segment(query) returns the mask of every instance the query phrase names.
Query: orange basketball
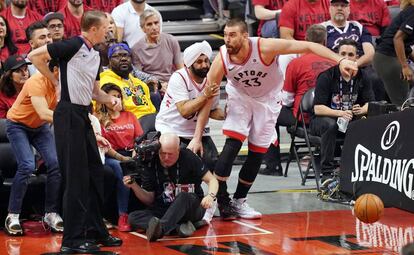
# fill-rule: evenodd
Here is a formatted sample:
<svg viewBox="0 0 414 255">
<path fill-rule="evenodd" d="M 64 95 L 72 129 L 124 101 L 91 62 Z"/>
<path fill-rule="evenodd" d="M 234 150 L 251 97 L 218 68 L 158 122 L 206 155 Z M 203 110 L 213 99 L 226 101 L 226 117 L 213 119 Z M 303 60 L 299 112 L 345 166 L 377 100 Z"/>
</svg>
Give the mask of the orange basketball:
<svg viewBox="0 0 414 255">
<path fill-rule="evenodd" d="M 373 223 L 379 220 L 382 215 L 383 215 L 384 211 L 384 205 L 381 199 L 377 196 L 373 194 L 369 193 L 360 196 L 356 201 L 354 207 L 354 212 L 356 217 L 360 220 L 365 223 Z"/>
</svg>

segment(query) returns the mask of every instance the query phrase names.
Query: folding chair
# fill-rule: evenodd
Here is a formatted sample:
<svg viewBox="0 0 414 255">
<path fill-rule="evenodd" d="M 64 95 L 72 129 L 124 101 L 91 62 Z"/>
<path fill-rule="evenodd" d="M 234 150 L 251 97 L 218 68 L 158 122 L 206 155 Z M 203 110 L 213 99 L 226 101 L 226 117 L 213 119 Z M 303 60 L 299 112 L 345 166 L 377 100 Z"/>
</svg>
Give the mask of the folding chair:
<svg viewBox="0 0 414 255">
<path fill-rule="evenodd" d="M 310 88 L 302 97 L 298 112 L 296 116 L 296 120 L 295 125 L 287 128 L 288 133 L 291 135 L 291 143 L 290 147 L 289 158 L 287 164 L 284 175 L 287 176 L 287 173 L 290 162 L 295 158 L 297 163 L 302 180 L 302 185 L 305 185 L 306 180 L 308 177 L 309 171 L 312 169 L 315 175 L 315 179 L 318 192 L 319 190 L 319 183 L 321 171 L 320 168 L 320 162 L 315 159 L 315 154 L 318 154 L 320 149 L 321 139 L 319 136 L 310 135 L 308 130 L 309 126 L 305 121 L 305 114 L 310 114 L 313 112 L 314 88 Z M 303 174 L 302 168 L 298 152 L 301 148 L 305 148 L 311 159 L 307 166 L 305 173 Z M 298 137 L 302 140 L 297 140 Z"/>
</svg>

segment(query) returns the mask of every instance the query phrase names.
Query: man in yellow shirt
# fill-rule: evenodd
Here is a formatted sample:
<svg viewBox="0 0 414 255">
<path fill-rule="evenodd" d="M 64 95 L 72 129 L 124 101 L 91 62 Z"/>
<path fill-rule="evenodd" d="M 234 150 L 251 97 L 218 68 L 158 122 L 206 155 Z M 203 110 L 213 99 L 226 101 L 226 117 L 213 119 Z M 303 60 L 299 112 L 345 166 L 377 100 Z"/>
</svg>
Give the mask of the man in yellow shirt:
<svg viewBox="0 0 414 255">
<path fill-rule="evenodd" d="M 117 85 L 123 90 L 123 98 L 124 110 L 132 112 L 139 120 L 144 132 L 150 130 L 155 130 L 155 121 L 156 109 L 151 100 L 151 96 L 149 88 L 146 84 L 131 74 L 132 69 L 133 71 L 131 56 L 131 49 L 124 43 L 119 43 L 110 47 L 108 51 L 109 65 L 109 69 L 100 74 L 100 82 L 101 86 L 107 83 L 112 83 Z"/>
</svg>

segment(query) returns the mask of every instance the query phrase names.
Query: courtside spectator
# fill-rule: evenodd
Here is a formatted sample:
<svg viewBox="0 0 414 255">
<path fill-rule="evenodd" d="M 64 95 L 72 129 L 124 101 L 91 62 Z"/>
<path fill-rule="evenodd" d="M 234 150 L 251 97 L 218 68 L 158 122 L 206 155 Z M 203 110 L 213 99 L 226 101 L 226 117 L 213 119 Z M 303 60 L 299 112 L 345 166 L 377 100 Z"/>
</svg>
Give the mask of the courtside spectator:
<svg viewBox="0 0 414 255">
<path fill-rule="evenodd" d="M 143 134 L 142 129 L 135 115 L 122 109 L 121 111 L 117 110 L 110 104 L 97 103 L 95 114 L 98 118 L 100 122 L 102 131 L 102 135 L 111 145 L 106 153 L 105 164 L 111 168 L 116 178 L 117 188 L 117 200 L 119 217 L 118 220 L 118 230 L 123 232 L 132 230 L 128 222 L 128 212 L 129 190 L 123 183 L 123 174 L 120 162 L 131 160 L 132 152 L 134 148 L 135 139 Z M 122 91 L 120 87 L 114 84 L 106 83 L 100 88 L 108 94 L 123 100 Z"/>
<path fill-rule="evenodd" d="M 18 49 L 12 41 L 12 33 L 9 27 L 7 20 L 2 16 L 0 16 L 0 62 L 4 62 L 8 57 L 17 53 Z"/>
<path fill-rule="evenodd" d="M 64 15 L 58 12 L 53 12 L 55 13 L 48 13 L 44 18 L 44 20 L 47 24 L 47 26 L 51 35 L 53 42 L 55 42 L 63 40 L 64 34 Z"/>
<path fill-rule="evenodd" d="M 33 50 L 42 46 L 46 44 L 48 44 L 52 42 L 51 34 L 50 33 L 45 22 L 43 21 L 37 21 L 28 26 L 26 30 L 26 37 L 28 38 L 30 46 L 31 46 L 31 50 Z M 34 75 L 37 71 L 36 67 L 33 65 L 29 65 L 31 66 L 28 66 L 30 76 Z"/>
<path fill-rule="evenodd" d="M 124 3 L 124 0 L 85 0 L 85 4 L 93 9 L 98 10 L 105 12 L 111 12 L 114 8 L 123 3 Z"/>
<path fill-rule="evenodd" d="M 373 64 L 375 69 L 378 73 L 384 83 L 386 91 L 392 102 L 398 106 L 401 106 L 407 98 L 409 89 L 409 82 L 413 80 L 413 71 L 407 61 L 408 58 L 412 58 L 413 52 L 411 47 L 414 43 L 414 2 L 411 0 L 401 0 L 401 7 L 402 11 L 393 20 L 391 24 L 384 32 L 381 37 L 381 42 L 377 46 Z"/>
<path fill-rule="evenodd" d="M 11 108 L 22 88 L 24 84 L 29 77 L 29 72 L 27 66 L 31 63 L 27 63 L 23 57 L 18 55 L 13 55 L 8 58 L 5 62 L 3 67 L 5 72 L 0 80 L 0 118 L 6 118 L 7 112 Z"/>
<path fill-rule="evenodd" d="M 65 7 L 58 11 L 64 15 L 64 30 L 65 38 L 70 38 L 74 36 L 77 36 L 81 34 L 81 30 L 80 23 L 82 16 L 85 12 L 91 10 L 88 6 L 84 5 L 82 0 L 68 0 L 68 1 Z"/>
<path fill-rule="evenodd" d="M 279 31 L 277 22 L 276 17 L 280 11 L 287 0 L 253 0 L 252 2 L 254 6 L 254 10 L 256 18 L 260 20 L 259 26 L 257 31 L 257 35 L 261 37 L 270 38 L 270 37 L 275 38 L 279 38 Z"/>
<path fill-rule="evenodd" d="M 390 14 L 388 8 L 383 0 L 350 0 L 350 15 L 349 19 L 357 21 L 363 25 L 369 31 L 371 35 L 377 37 L 381 35 L 382 33 L 391 22 Z"/>
<path fill-rule="evenodd" d="M 224 120 L 225 113 L 219 106 L 219 86 L 211 84 L 207 84 L 207 74 L 210 69 L 210 60 L 212 53 L 212 49 L 208 42 L 204 41 L 200 43 L 195 43 L 185 49 L 184 54 L 185 67 L 175 72 L 169 81 L 166 94 L 163 99 L 161 107 L 156 119 L 156 129 L 162 133 L 175 133 L 180 137 L 180 141 L 187 145 L 191 142 L 196 129 L 198 113 L 203 106 L 208 103 L 210 98 L 214 98 L 214 102 L 209 117 L 218 120 Z M 203 162 L 209 170 L 213 170 L 215 165 L 215 161 L 218 157 L 218 151 L 210 135 L 210 128 L 206 126 L 202 139 L 203 154 L 202 156 Z"/>
<path fill-rule="evenodd" d="M 7 115 L 6 131 L 17 162 L 17 170 L 13 180 L 9 200 L 8 215 L 5 221 L 5 230 L 8 235 L 23 235 L 23 230 L 20 224 L 19 219 L 30 176 L 36 169 L 35 160 L 32 145 L 41 156 L 47 168 L 47 177 L 45 193 L 45 211 L 44 222 L 51 227 L 53 231 L 63 232 L 63 222 L 58 213 L 60 209 L 60 200 L 61 174 L 58 163 L 54 137 L 52 133 L 50 124 L 53 123 L 53 113 L 58 101 L 57 94 L 58 86 L 41 74 L 37 73 L 28 80 Z M 57 79 L 59 75 L 58 61 L 50 61 L 49 67 Z"/>
<path fill-rule="evenodd" d="M 123 98 L 124 110 L 131 112 L 139 119 L 144 131 L 147 131 L 146 127 L 151 126 L 154 131 L 155 129 L 155 114 L 156 110 L 151 100 L 150 90 L 146 84 L 132 75 L 131 72 L 133 68 L 131 60 L 131 49 L 124 43 L 119 43 L 111 46 L 108 51 L 109 67 L 110 68 L 100 74 L 100 80 L 101 84 L 112 83 L 120 87 L 123 92 Z M 150 123 L 145 123 L 148 117 Z"/>
<path fill-rule="evenodd" d="M 363 68 L 368 80 L 371 81 L 372 87 L 377 101 L 388 100 L 388 96 L 386 94 L 383 83 L 376 72 L 372 68 L 372 63 L 375 52 L 372 36 L 366 28 L 366 27 L 357 21 L 348 21 L 350 11 L 349 0 L 332 0 L 330 8 L 331 19 L 321 24 L 326 26 L 328 32 L 327 41 L 327 47 L 337 52 L 340 41 L 347 38 L 356 41 L 358 48 L 357 53 L 359 57 L 357 60 L 358 67 Z"/>
<path fill-rule="evenodd" d="M 321 183 L 323 183 L 325 179 L 330 178 L 333 172 L 338 165 L 334 160 L 336 137 L 339 135 L 344 136 L 345 131 L 339 132 L 339 127 L 338 119 L 342 119 L 342 123 L 351 121 L 355 118 L 359 118 L 367 113 L 369 102 L 374 100 L 374 95 L 371 89 L 371 84 L 366 78 L 360 69 L 354 77 L 346 74 L 339 69 L 338 64 L 321 73 L 318 78 L 316 83 L 314 103 L 314 115 L 310 122 L 310 133 L 321 137 L 321 172 L 323 176 Z M 350 39 L 343 39 L 339 45 L 339 54 L 349 60 L 356 61 L 358 57 L 357 52 L 357 46 L 356 42 Z"/>
<path fill-rule="evenodd" d="M 174 71 L 180 69 L 184 66 L 178 41 L 176 38 L 169 34 L 161 33 L 161 25 L 159 13 L 154 10 L 145 10 L 140 18 L 140 25 L 145 34 L 145 36 L 138 41 L 132 48 L 132 61 L 134 66 L 138 69 L 154 76 L 163 84 L 163 89 L 165 90 L 169 79 Z"/>
<path fill-rule="evenodd" d="M 279 126 L 290 126 L 294 125 L 301 100 L 306 91 L 315 86 L 316 80 L 319 74 L 334 65 L 336 63 L 313 53 L 306 53 L 290 62 L 287 67 L 286 74 L 282 91 L 282 103 L 283 105 L 276 124 L 276 129 L 279 138 L 280 136 Z M 282 176 L 282 168 L 280 154 L 280 143 L 276 145 L 271 145 L 268 150 L 263 159 L 266 166 L 265 168 L 260 170 L 259 174 L 279 176 Z M 325 27 L 319 24 L 314 24 L 308 28 L 306 38 L 307 41 L 317 43 L 322 45 L 326 45 L 327 32 Z"/>
<path fill-rule="evenodd" d="M 372 44 L 372 38 L 367 29 L 357 21 L 348 21 L 348 19 L 350 12 L 349 0 L 331 0 L 330 11 L 330 20 L 322 23 L 321 24 L 327 28 L 327 47 L 336 52 L 338 52 L 338 47 L 341 40 L 346 39 L 352 39 L 358 44 L 358 52 L 359 57 L 357 60 L 358 67 L 366 66 L 371 64 L 375 51 L 375 50 Z"/>
<path fill-rule="evenodd" d="M 67 0 L 29 0 L 28 3 L 28 8 L 42 15 L 46 15 L 46 14 L 51 12 L 55 12 L 63 8 L 64 8 L 65 4 L 66 4 Z"/>
<path fill-rule="evenodd" d="M 20 55 L 29 53 L 30 46 L 26 37 L 25 32 L 26 28 L 32 23 L 39 20 L 42 20 L 42 16 L 36 12 L 31 10 L 27 8 L 27 0 L 12 0 L 11 5 L 3 11 L 2 11 L 1 15 L 6 19 L 9 25 L 11 31 L 13 31 L 12 36 L 12 40 L 15 44 L 18 49 L 18 54 Z"/>
<path fill-rule="evenodd" d="M 279 20 L 280 34 L 280 38 L 284 39 L 288 39 L 305 40 L 306 30 L 313 24 L 318 24 L 330 19 L 329 12 L 329 0 L 289 0 L 283 7 Z"/>
<path fill-rule="evenodd" d="M 130 47 L 133 47 L 139 40 L 145 36 L 144 32 L 141 29 L 140 20 L 140 16 L 145 10 L 150 9 L 155 10 L 154 8 L 147 4 L 145 0 L 130 0 L 116 7 L 111 13 L 115 21 L 117 27 L 118 33 L 118 42 L 126 41 Z M 162 27 L 162 18 L 160 14 L 160 27 Z"/>
</svg>

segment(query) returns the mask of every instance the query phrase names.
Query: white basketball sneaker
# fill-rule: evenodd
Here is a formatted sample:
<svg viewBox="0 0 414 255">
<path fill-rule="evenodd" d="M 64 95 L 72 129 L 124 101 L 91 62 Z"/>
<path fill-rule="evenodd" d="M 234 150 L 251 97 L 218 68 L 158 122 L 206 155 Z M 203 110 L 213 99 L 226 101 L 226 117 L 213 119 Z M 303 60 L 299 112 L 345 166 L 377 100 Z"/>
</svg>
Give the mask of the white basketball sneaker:
<svg viewBox="0 0 414 255">
<path fill-rule="evenodd" d="M 59 214 L 55 213 L 56 212 L 52 212 L 50 213 L 46 213 L 43 219 L 46 224 L 49 225 L 49 226 L 53 232 L 57 232 L 58 233 L 63 232 L 63 221 Z"/>
<path fill-rule="evenodd" d="M 15 236 L 19 236 L 23 235 L 23 230 L 20 224 L 19 218 L 19 214 L 17 214 L 9 213 L 5 221 L 5 230 L 8 235 Z"/>
<path fill-rule="evenodd" d="M 233 198 L 231 202 L 234 209 L 238 216 L 243 219 L 260 219 L 262 216 L 263 215 L 259 212 L 258 212 L 253 208 L 248 205 L 246 201 L 248 200 L 245 198 L 235 199 Z"/>
</svg>

